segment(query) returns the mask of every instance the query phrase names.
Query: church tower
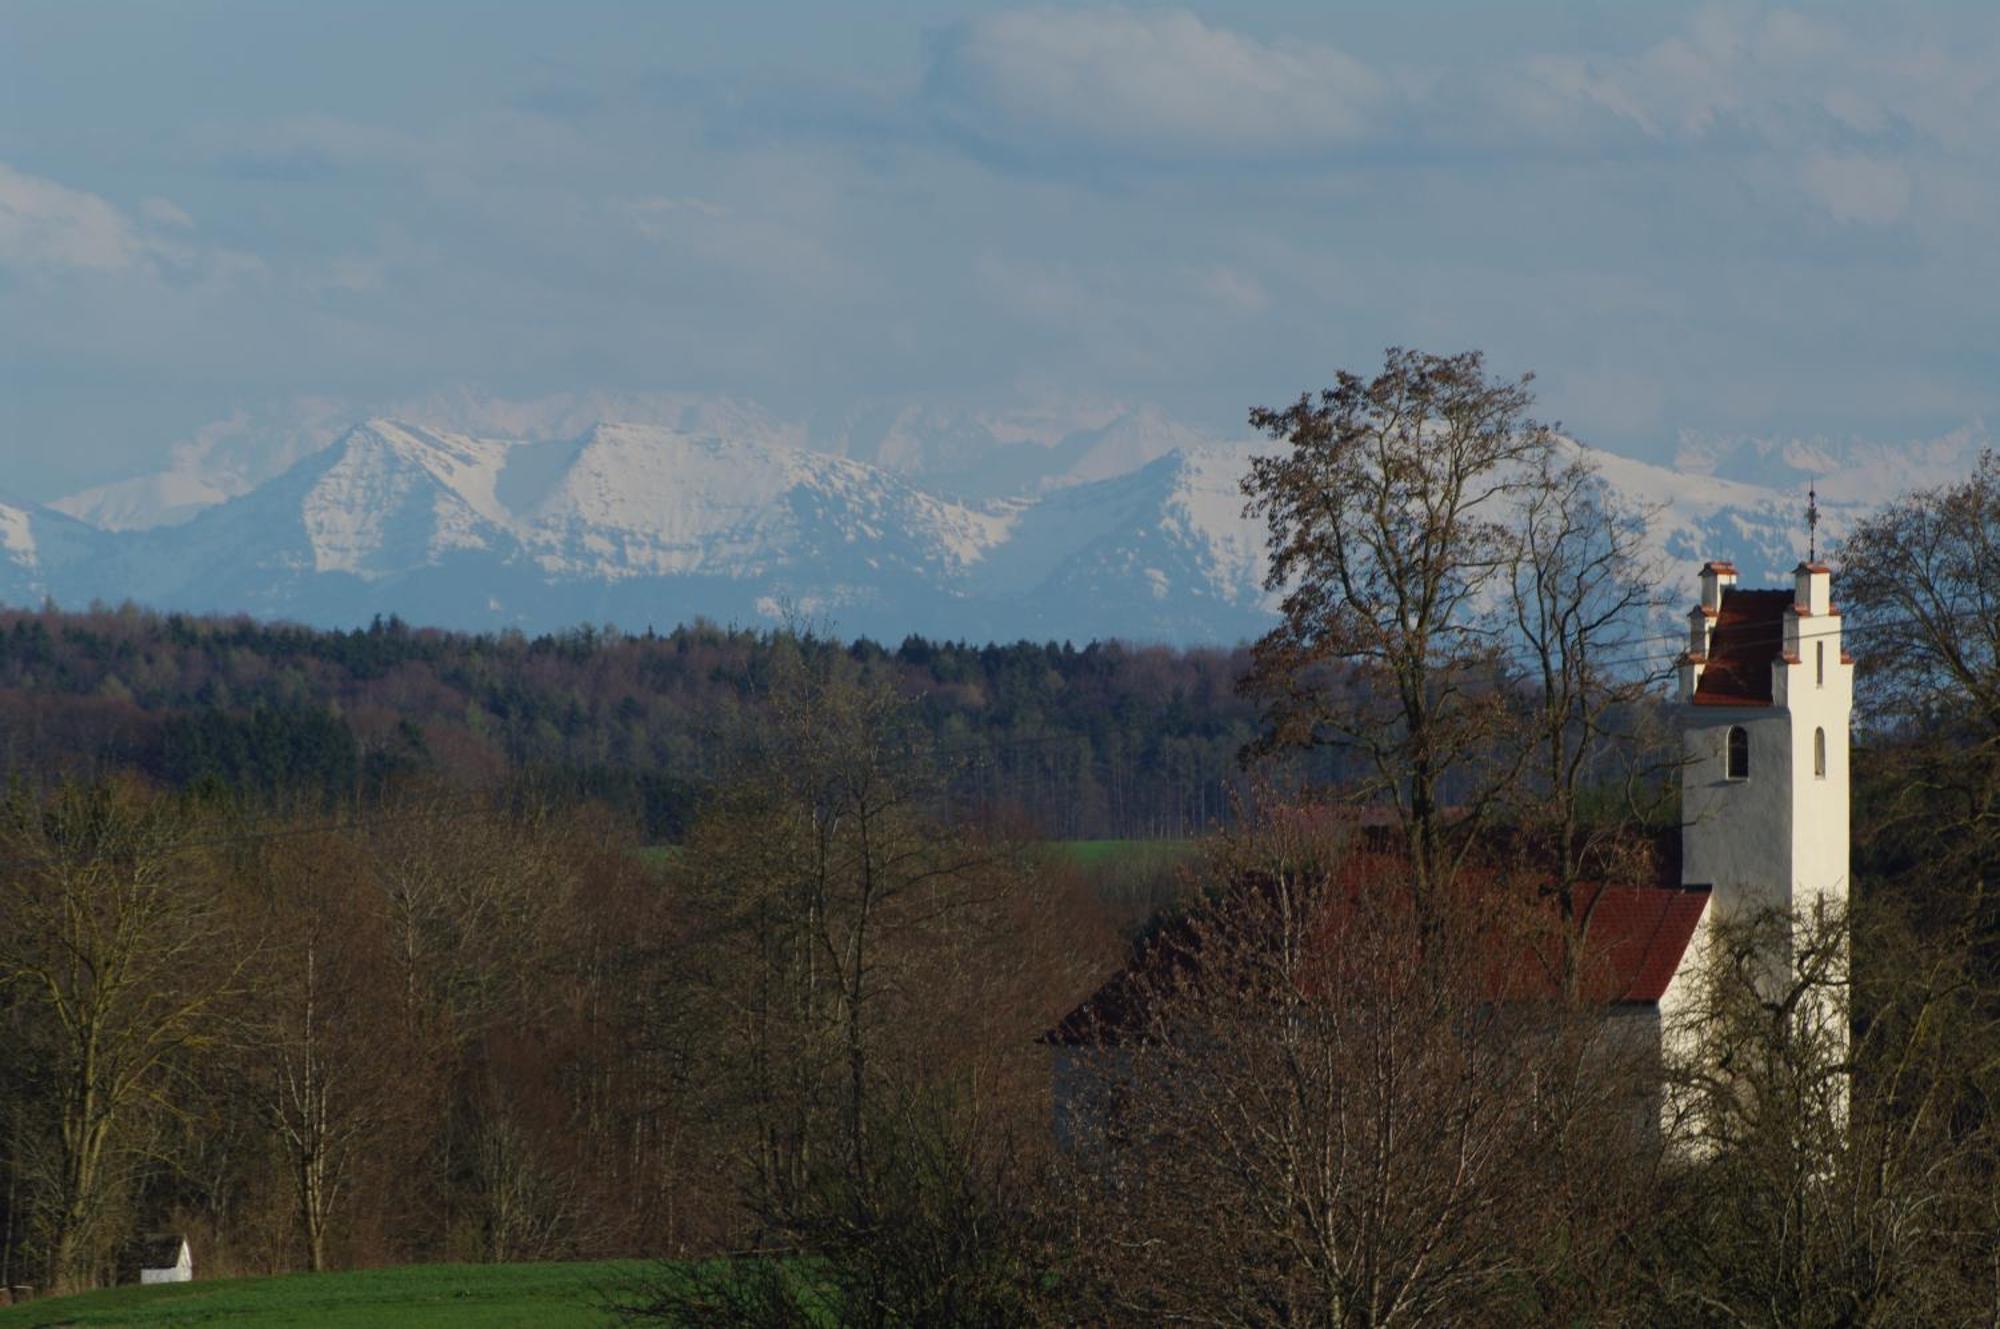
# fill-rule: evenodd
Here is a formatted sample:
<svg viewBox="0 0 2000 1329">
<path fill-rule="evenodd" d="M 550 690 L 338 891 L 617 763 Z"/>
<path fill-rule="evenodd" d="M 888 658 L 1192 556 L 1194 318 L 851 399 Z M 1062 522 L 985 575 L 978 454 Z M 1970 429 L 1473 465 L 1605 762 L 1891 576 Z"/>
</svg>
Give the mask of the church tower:
<svg viewBox="0 0 2000 1329">
<path fill-rule="evenodd" d="M 1853 665 L 1842 646 L 1840 614 L 1830 601 L 1830 569 L 1818 563 L 1800 564 L 1791 591 L 1739 589 L 1732 564 L 1709 562 L 1701 571 L 1701 601 L 1690 614 L 1690 645 L 1680 667 L 1680 692 L 1684 707 L 1682 883 L 1711 886 L 1711 912 L 1724 918 L 1776 907 L 1809 912 L 1815 899 L 1844 901 L 1847 895 L 1849 794 L 1848 757 Z"/>
<path fill-rule="evenodd" d="M 1849 741 L 1853 664 L 1842 644 L 1842 618 L 1832 602 L 1830 568 L 1810 560 L 1796 568 L 1791 590 L 1744 589 L 1730 563 L 1710 562 L 1700 570 L 1700 601 L 1691 612 L 1688 648 L 1678 667 L 1683 726 L 1682 809 L 1682 884 L 1711 888 L 1709 905 L 1660 1010 L 1669 1022 L 1689 996 L 1692 971 L 1700 965 L 1712 927 L 1777 908 L 1810 917 L 1819 903 L 1845 905 L 1849 872 Z"/>
</svg>

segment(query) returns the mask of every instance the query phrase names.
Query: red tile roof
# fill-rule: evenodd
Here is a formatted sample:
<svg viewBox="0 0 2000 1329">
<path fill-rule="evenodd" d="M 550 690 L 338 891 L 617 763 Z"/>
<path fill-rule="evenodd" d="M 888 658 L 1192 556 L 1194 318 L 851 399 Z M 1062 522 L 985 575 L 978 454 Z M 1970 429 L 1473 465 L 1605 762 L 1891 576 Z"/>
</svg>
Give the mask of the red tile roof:
<svg viewBox="0 0 2000 1329">
<path fill-rule="evenodd" d="M 1657 1003 L 1670 983 L 1710 897 L 1709 888 L 1661 885 L 1585 883 L 1576 892 L 1576 925 L 1581 935 L 1578 992 L 1584 1000 L 1603 1005 Z M 1137 946 L 1129 963 L 1042 1037 L 1042 1042 L 1070 1046 L 1115 1042 L 1138 1033 L 1146 1022 L 1148 1002 L 1200 970 L 1203 938 L 1213 934 L 1217 905 L 1177 920 Z M 1489 1001 L 1516 1002 L 1551 1000 L 1562 993 L 1563 928 L 1552 900 L 1543 902 L 1542 924 L 1527 929 L 1497 926 L 1484 941 L 1489 971 L 1481 981 Z M 1322 900 L 1308 934 L 1320 946 L 1339 946 L 1352 910 L 1340 906 L 1359 890 L 1382 889 L 1397 865 L 1381 854 L 1358 854 L 1344 864 Z"/>
<path fill-rule="evenodd" d="M 1604 1004 L 1655 1003 L 1663 996 L 1683 956 L 1710 897 L 1709 888 L 1590 884 L 1578 887 L 1576 908 L 1582 934 L 1579 992 L 1587 1000 Z M 1560 992 L 1560 952 L 1547 954 L 1536 951 L 1509 969 L 1511 998 L 1552 997 Z M 1546 941 L 1559 942 L 1559 934 L 1552 930 Z"/>
<path fill-rule="evenodd" d="M 1719 616 L 1711 634 L 1706 662 L 1697 684 L 1692 702 L 1701 705 L 1770 706 L 1773 698 L 1771 666 L 1782 656 L 1785 620 L 1795 613 L 1795 593 L 1788 590 L 1748 590 L 1731 587 L 1723 589 Z"/>
</svg>

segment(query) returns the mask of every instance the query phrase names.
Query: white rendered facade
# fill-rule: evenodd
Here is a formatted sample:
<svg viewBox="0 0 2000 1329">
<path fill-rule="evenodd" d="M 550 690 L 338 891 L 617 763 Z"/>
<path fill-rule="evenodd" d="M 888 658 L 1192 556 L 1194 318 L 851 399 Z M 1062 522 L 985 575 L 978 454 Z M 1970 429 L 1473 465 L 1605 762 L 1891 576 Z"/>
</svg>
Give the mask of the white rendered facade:
<svg viewBox="0 0 2000 1329">
<path fill-rule="evenodd" d="M 1711 887 L 1711 901 L 1660 1006 L 1668 1038 L 1685 1009 L 1715 925 L 1780 909 L 1811 919 L 1822 905 L 1845 907 L 1849 878 L 1849 751 L 1853 664 L 1842 648 L 1841 618 L 1831 602 L 1830 571 L 1822 565 L 1802 565 L 1795 571 L 1793 593 L 1785 602 L 1760 592 L 1736 593 L 1733 567 L 1712 563 L 1702 569 L 1702 601 L 1690 615 L 1690 643 L 1679 672 L 1683 708 L 1682 883 Z M 1732 666 L 1729 687 L 1702 687 L 1705 672 L 1725 666 Z M 1747 770 L 1731 770 L 1732 731 L 1740 731 L 1739 756 L 1747 755 Z M 1760 601 L 1752 610 L 1741 606 L 1753 596 Z M 1768 689 L 1758 673 L 1769 669 Z M 1718 627 L 1732 640 L 1718 641 Z"/>
</svg>

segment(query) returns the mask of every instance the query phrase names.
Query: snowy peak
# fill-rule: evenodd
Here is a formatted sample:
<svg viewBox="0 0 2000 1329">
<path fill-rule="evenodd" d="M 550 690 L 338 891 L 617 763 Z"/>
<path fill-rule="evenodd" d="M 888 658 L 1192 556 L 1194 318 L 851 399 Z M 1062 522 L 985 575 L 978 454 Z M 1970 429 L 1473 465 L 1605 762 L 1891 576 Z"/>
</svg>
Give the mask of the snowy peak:
<svg viewBox="0 0 2000 1329">
<path fill-rule="evenodd" d="M 98 531 L 34 505 L 0 504 L 0 600 L 135 600 L 165 608 L 244 611 L 341 626 L 389 612 L 451 628 L 552 630 L 588 620 L 639 628 L 694 619 L 768 623 L 799 612 L 839 633 L 895 640 L 910 632 L 971 639 L 1055 638 L 1233 642 L 1257 636 L 1275 620 L 1263 526 L 1245 514 L 1240 484 L 1251 457 L 1277 443 L 1220 444 L 1157 414 L 1137 410 L 1033 433 L 960 418 L 958 463 L 990 465 L 954 488 L 907 470 L 924 452 L 898 450 L 921 434 L 936 438 L 949 421 L 905 412 L 870 423 L 874 445 L 846 456 L 804 449 L 774 430 L 731 433 L 684 411 L 660 422 L 594 423 L 559 439 L 496 438 L 382 417 L 347 428 L 283 472 L 176 525 L 135 532 Z M 1664 578 L 1680 578 L 1706 557 L 1733 557 L 1750 580 L 1780 585 L 1805 548 L 1803 484 L 1762 485 L 1723 465 L 1694 475 L 1565 443 L 1621 497 L 1649 513 L 1651 548 Z M 1892 483 L 1879 457 L 1854 450 L 1791 458 L 1838 466 L 1822 475 L 1823 538 L 1835 539 L 1867 506 L 1834 482 L 1839 475 L 1868 479 L 1875 497 L 1934 476 Z M 1940 473 L 1968 448 L 1961 440 L 1924 463 Z"/>
<path fill-rule="evenodd" d="M 122 531 L 176 525 L 192 519 L 202 511 L 225 501 L 233 495 L 197 472 L 172 470 L 91 488 L 56 501 L 50 507 L 105 531 Z"/>
<path fill-rule="evenodd" d="M 494 490 L 509 444 L 429 431 L 375 419 L 352 429 L 323 454 L 298 468 L 314 478 L 299 499 L 299 518 L 312 551 L 314 570 L 376 577 L 392 575 L 408 563 L 457 551 L 495 550 L 509 523 Z"/>
<path fill-rule="evenodd" d="M 92 561 L 108 537 L 68 516 L 36 504 L 13 501 L 0 496 L 0 602 L 31 604 L 57 592 L 59 579 L 67 568 Z"/>
<path fill-rule="evenodd" d="M 606 577 L 700 573 L 748 577 L 774 567 L 827 558 L 856 563 L 873 573 L 931 567 L 940 571 L 975 559 L 999 537 L 1000 519 L 921 492 L 895 476 L 850 459 L 651 426 L 602 423 L 568 446 L 517 445 L 501 478 L 500 495 L 509 501 L 516 532 L 551 574 Z"/>
</svg>

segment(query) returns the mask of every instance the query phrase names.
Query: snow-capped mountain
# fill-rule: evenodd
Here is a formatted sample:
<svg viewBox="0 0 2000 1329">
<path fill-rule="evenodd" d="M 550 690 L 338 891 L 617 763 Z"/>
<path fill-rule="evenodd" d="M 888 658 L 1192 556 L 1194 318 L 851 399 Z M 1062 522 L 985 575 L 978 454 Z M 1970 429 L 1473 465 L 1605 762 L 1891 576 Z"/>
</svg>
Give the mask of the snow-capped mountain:
<svg viewBox="0 0 2000 1329">
<path fill-rule="evenodd" d="M 1708 558 L 1733 558 L 1747 585 L 1789 585 L 1792 570 L 1806 552 L 1807 477 L 1800 478 L 1795 491 L 1703 474 L 1692 474 L 1569 443 L 1585 456 L 1612 491 L 1649 516 L 1648 529 L 1654 553 L 1665 568 L 1689 570 Z M 1892 486 L 1877 490 L 1869 501 L 1818 494 L 1820 551 L 1830 551 L 1857 518 L 1897 490 Z"/>
<path fill-rule="evenodd" d="M 50 508 L 0 497 L 0 603 L 35 604 L 66 589 L 71 570 L 91 565 L 105 543 L 105 535 Z"/>
<path fill-rule="evenodd" d="M 1159 442 L 1200 442 L 1163 419 L 1124 414 L 1046 439 L 987 440 L 1040 453 L 1044 483 L 997 497 L 954 495 L 894 465 L 896 449 L 872 448 L 880 462 L 804 449 L 785 433 L 605 422 L 558 441 L 487 437 L 378 418 L 353 427 L 279 474 L 173 525 L 135 531 L 98 530 L 34 504 L 0 504 L 0 601 L 124 601 L 204 611 L 240 611 L 330 625 L 364 623 L 379 612 L 456 628 L 548 630 L 585 622 L 664 627 L 699 617 L 754 625 L 792 618 L 841 634 L 896 640 L 908 633 L 975 639 L 1050 638 L 1232 642 L 1254 637 L 1273 621 L 1274 597 L 1263 589 L 1264 531 L 1244 514 L 1238 485 L 1254 445 L 1181 445 L 1152 456 Z M 1650 511 L 1654 545 L 1670 575 L 1710 556 L 1734 557 L 1748 581 L 1780 584 L 1804 549 L 1803 492 L 1589 453 L 1611 488 Z M 1829 541 L 1865 506 L 1859 498 L 1821 495 Z"/>
</svg>

